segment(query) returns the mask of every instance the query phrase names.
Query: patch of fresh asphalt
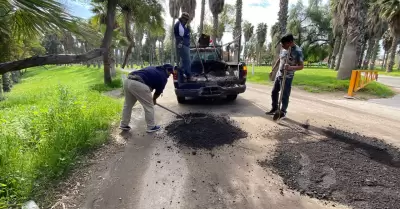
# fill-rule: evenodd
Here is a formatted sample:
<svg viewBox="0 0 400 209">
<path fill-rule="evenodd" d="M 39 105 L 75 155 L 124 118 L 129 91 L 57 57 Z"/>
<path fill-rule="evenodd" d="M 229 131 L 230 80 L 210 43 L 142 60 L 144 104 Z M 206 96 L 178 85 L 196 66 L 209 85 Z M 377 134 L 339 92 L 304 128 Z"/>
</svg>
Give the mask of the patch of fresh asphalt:
<svg viewBox="0 0 400 209">
<path fill-rule="evenodd" d="M 232 146 L 221 146 L 211 149 L 193 149 L 186 146 L 176 146 L 176 142 L 164 130 L 155 134 L 146 135 L 143 114 L 140 104 L 134 108 L 132 122 L 133 129 L 125 136 L 126 144 L 124 152 L 116 156 L 111 156 L 105 166 L 93 165 L 92 179 L 87 182 L 79 194 L 79 208 L 136 208 L 140 209 L 167 208 L 175 209 L 220 208 L 256 209 L 267 208 L 287 209 L 348 208 L 335 202 L 321 201 L 301 194 L 288 188 L 281 177 L 273 172 L 272 168 L 265 169 L 257 164 L 257 160 L 272 159 L 279 145 L 279 138 L 273 133 L 289 127 L 300 132 L 305 130 L 289 122 L 275 123 L 263 113 L 270 108 L 270 87 L 249 84 L 250 88 L 233 103 L 193 102 L 186 105 L 178 105 L 173 90 L 172 82 L 170 82 L 159 102 L 180 113 L 195 112 L 211 113 L 220 116 L 227 116 L 249 135 L 245 138 L 236 140 Z M 351 132 L 362 132 L 366 135 L 379 137 L 400 146 L 399 137 L 400 121 L 399 112 L 387 108 L 383 113 L 375 114 L 382 106 L 365 102 L 362 107 L 354 111 L 361 104 L 349 104 L 318 95 L 310 94 L 294 90 L 291 97 L 288 117 L 293 121 L 303 122 L 308 119 L 313 127 L 326 127 L 332 123 L 339 129 Z M 165 126 L 177 118 L 156 106 L 156 118 L 159 124 Z M 327 138 L 311 132 L 302 140 L 314 140 Z M 286 139 L 293 142 L 290 135 L 286 135 Z M 106 176 L 100 180 L 98 176 Z"/>
<path fill-rule="evenodd" d="M 279 140 L 275 154 L 272 160 L 266 160 L 258 164 L 266 168 L 272 167 L 277 174 L 282 176 L 283 180 L 288 187 L 298 191 L 302 194 L 318 199 L 334 201 L 360 209 L 391 208 L 400 208 L 400 172 L 400 150 L 387 144 L 381 140 L 374 138 L 364 136 L 357 133 L 350 133 L 332 128 L 322 129 L 324 138 L 316 141 L 305 140 L 306 134 L 288 129 L 280 130 L 276 136 Z M 296 138 L 289 142 L 288 138 Z"/>
</svg>

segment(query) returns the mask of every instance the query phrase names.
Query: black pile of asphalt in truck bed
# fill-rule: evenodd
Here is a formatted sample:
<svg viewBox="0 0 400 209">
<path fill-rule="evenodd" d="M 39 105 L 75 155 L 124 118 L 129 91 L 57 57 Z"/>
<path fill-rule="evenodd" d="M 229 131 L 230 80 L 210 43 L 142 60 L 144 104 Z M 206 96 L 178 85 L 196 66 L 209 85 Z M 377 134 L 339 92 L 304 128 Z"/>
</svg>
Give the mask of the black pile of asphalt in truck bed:
<svg viewBox="0 0 400 209">
<path fill-rule="evenodd" d="M 179 145 L 183 145 L 191 148 L 198 149 L 212 149 L 221 146 L 231 144 L 237 140 L 243 138 L 247 138 L 247 133 L 242 130 L 237 126 L 236 126 L 232 120 L 226 117 L 208 114 L 198 113 L 192 113 L 184 115 L 184 117 L 191 117 L 192 119 L 190 124 L 185 124 L 183 120 L 178 119 L 170 123 L 166 128 L 167 134 L 173 138 Z"/>
<path fill-rule="evenodd" d="M 267 168 L 272 167 L 274 171 L 282 177 L 285 184 L 292 189 L 298 190 L 303 194 L 316 198 L 334 201 L 357 208 L 364 209 L 387 208 L 400 208 L 400 154 L 399 150 L 392 146 L 386 144 L 381 140 L 331 128 L 324 131 L 325 139 L 312 142 L 303 140 L 305 136 L 298 133 L 288 133 L 285 138 L 290 135 L 291 142 L 282 138 L 280 143 L 277 148 L 274 158 L 260 163 L 260 165 Z M 294 138 L 297 143 L 292 143 Z M 286 135 L 280 133 L 280 137 Z"/>
</svg>

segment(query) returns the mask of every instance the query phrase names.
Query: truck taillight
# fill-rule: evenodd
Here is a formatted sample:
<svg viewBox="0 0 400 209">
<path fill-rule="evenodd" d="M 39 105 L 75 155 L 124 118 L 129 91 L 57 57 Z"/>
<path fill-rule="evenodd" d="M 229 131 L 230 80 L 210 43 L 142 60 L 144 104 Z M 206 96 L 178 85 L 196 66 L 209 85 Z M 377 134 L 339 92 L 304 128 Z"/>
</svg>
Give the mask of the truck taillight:
<svg viewBox="0 0 400 209">
<path fill-rule="evenodd" d="M 178 74 L 177 70 L 174 70 L 173 73 L 173 78 L 175 81 L 178 80 Z"/>
<path fill-rule="evenodd" d="M 243 78 L 246 78 L 247 76 L 247 66 L 243 66 Z"/>
</svg>

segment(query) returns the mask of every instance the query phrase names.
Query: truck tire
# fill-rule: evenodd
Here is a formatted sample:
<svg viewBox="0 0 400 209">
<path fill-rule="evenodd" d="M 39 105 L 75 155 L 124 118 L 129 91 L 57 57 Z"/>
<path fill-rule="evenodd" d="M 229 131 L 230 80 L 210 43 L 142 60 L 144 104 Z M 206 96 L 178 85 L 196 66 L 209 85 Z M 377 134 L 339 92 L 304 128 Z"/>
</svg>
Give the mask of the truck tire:
<svg viewBox="0 0 400 209">
<path fill-rule="evenodd" d="M 229 101 L 235 101 L 236 100 L 238 95 L 237 94 L 235 95 L 227 95 L 226 99 Z"/>
<path fill-rule="evenodd" d="M 177 96 L 177 100 L 179 104 L 184 104 L 186 102 L 186 98 L 185 97 L 181 97 Z"/>
</svg>

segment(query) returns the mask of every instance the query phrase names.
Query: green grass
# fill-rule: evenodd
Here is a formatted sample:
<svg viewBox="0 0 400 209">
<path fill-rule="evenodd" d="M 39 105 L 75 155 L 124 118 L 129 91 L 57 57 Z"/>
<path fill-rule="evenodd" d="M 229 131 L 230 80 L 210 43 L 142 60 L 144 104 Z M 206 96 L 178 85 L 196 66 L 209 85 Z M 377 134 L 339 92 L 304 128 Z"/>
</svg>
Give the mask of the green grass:
<svg viewBox="0 0 400 209">
<path fill-rule="evenodd" d="M 376 69 L 379 71 L 379 75 L 383 75 L 390 76 L 400 77 L 400 71 L 395 68 L 394 67 L 393 71 L 388 73 L 388 72 L 385 71 L 387 70 Z"/>
<path fill-rule="evenodd" d="M 121 109 L 122 101 L 102 95 L 99 91 L 105 91 L 121 85 L 115 80 L 111 88 L 103 84 L 102 69 L 88 68 L 79 65 L 67 67 L 63 66 L 42 68 L 29 69 L 27 73 L 23 76 L 22 83 L 15 85 L 11 92 L 6 95 L 6 99 L 0 103 L 0 208 L 6 208 L 11 205 L 19 204 L 31 198 L 36 199 L 45 196 L 47 190 L 65 175 L 82 155 L 107 141 L 111 124 L 118 119 Z"/>
<path fill-rule="evenodd" d="M 328 69 L 307 68 L 303 70 L 296 72 L 293 82 L 293 85 L 302 88 L 307 91 L 316 93 L 323 92 L 347 92 L 349 84 L 349 80 L 336 80 L 336 73 L 338 72 Z M 376 82 L 372 82 L 363 89 L 360 90 L 360 92 L 364 92 L 368 94 L 384 98 L 393 96 L 395 93 L 392 89 L 382 84 Z M 271 67 L 255 67 L 255 72 L 252 76 L 252 70 L 250 66 L 248 76 L 248 81 L 250 82 L 262 84 L 271 84 L 268 79 L 269 72 L 271 72 Z"/>
</svg>

